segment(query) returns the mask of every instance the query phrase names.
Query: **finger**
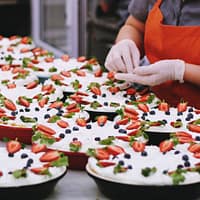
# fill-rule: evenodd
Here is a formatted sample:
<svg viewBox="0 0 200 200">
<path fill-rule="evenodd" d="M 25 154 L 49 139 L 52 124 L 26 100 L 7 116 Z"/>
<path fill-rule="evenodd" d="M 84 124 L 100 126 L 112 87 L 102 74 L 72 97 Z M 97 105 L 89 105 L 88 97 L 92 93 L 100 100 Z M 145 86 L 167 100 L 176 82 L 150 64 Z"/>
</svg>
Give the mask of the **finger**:
<svg viewBox="0 0 200 200">
<path fill-rule="evenodd" d="M 147 65 L 149 66 L 144 66 L 135 68 L 134 73 L 138 74 L 136 75 L 141 75 L 142 76 L 155 74 L 157 71 L 158 70 L 154 68 L 153 65 Z"/>
<path fill-rule="evenodd" d="M 115 67 L 116 71 L 125 72 L 123 73 L 127 72 L 127 70 L 124 62 L 123 61 L 123 57 L 118 53 L 113 53 L 113 64 Z"/>
<path fill-rule="evenodd" d="M 132 58 L 131 52 L 128 46 L 127 48 L 126 48 L 123 50 L 122 51 L 123 60 L 125 64 L 126 68 L 126 72 L 131 73 L 133 73 L 134 67 L 132 60 L 131 56 Z"/>
<path fill-rule="evenodd" d="M 134 46 L 132 45 L 129 47 L 130 49 L 132 62 L 134 66 L 134 67 L 138 67 L 139 66 L 140 56 L 139 50 L 137 49 L 136 45 Z"/>
</svg>

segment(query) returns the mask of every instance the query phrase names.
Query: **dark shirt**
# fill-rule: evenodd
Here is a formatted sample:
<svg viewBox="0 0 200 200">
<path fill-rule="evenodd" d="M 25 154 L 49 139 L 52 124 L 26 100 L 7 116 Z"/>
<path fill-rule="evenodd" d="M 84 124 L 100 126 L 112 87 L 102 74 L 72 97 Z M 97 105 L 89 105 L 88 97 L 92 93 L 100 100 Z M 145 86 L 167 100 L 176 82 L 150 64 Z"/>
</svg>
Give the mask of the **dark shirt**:
<svg viewBox="0 0 200 200">
<path fill-rule="evenodd" d="M 173 25 L 182 26 L 195 26 L 195 25 L 199 26 L 200 24 L 200 0 L 163 0 L 160 7 L 162 13 L 164 17 L 163 24 Z M 157 0 L 132 0 L 130 4 L 129 5 L 129 13 L 136 18 L 144 23 L 147 18 L 149 12 L 152 8 L 156 1 Z"/>
</svg>

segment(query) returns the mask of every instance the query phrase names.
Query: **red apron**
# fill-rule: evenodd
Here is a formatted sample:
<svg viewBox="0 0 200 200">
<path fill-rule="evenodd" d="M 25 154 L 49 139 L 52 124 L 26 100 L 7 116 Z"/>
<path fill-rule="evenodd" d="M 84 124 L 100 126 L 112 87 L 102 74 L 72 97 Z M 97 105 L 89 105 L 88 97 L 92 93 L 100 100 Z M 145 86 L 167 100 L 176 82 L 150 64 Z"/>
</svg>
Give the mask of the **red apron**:
<svg viewBox="0 0 200 200">
<path fill-rule="evenodd" d="M 200 26 L 180 26 L 166 25 L 162 24 L 163 16 L 159 7 L 161 6 L 162 0 L 157 0 L 157 1 L 152 9 L 149 13 L 145 26 L 145 52 L 147 57 L 151 63 L 161 60 L 166 59 L 181 59 L 188 63 L 200 65 Z M 171 106 L 175 106 L 182 100 L 187 101 L 190 105 L 200 109 L 200 87 L 194 85 L 188 82 L 180 83 L 177 81 L 169 81 L 158 86 L 152 87 L 152 91 L 162 100 L 166 100 Z"/>
</svg>

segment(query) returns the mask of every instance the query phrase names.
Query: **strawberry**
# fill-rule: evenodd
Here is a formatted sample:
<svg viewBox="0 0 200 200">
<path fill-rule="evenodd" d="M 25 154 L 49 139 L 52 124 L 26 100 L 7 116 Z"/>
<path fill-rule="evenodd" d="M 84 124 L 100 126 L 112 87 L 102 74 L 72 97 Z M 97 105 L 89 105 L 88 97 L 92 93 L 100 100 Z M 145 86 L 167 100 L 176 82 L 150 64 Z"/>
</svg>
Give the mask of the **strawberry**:
<svg viewBox="0 0 200 200">
<path fill-rule="evenodd" d="M 76 113 L 80 112 L 81 109 L 78 107 L 68 110 L 68 113 Z"/>
<path fill-rule="evenodd" d="M 119 87 L 118 87 L 112 86 L 114 87 L 109 87 L 108 90 L 113 94 L 114 94 L 120 91 Z"/>
<path fill-rule="evenodd" d="M 177 106 L 177 108 L 178 112 L 182 112 L 186 111 L 187 107 L 187 104 L 189 103 L 185 102 L 180 102 Z"/>
<path fill-rule="evenodd" d="M 43 106 L 48 103 L 49 97 L 42 97 L 38 102 L 38 103 L 41 108 L 45 107 Z"/>
<path fill-rule="evenodd" d="M 132 145 L 133 150 L 137 152 L 143 152 L 145 149 L 145 143 L 138 141 L 134 141 Z"/>
<path fill-rule="evenodd" d="M 135 95 L 136 94 L 136 90 L 135 89 L 131 87 L 132 88 L 128 88 L 126 91 L 126 94 L 129 95 Z"/>
<path fill-rule="evenodd" d="M 85 56 L 81 56 L 77 58 L 77 61 L 80 62 L 85 62 L 87 60 Z"/>
<path fill-rule="evenodd" d="M 5 113 L 6 111 L 4 109 L 0 108 L 0 113 Z"/>
<path fill-rule="evenodd" d="M 49 105 L 49 108 L 61 108 L 63 106 L 63 102 L 61 101 L 56 101 L 52 103 Z"/>
<path fill-rule="evenodd" d="M 192 135 L 189 133 L 183 131 L 179 131 L 174 134 L 178 137 L 187 137 L 192 138 Z"/>
<path fill-rule="evenodd" d="M 133 115 L 138 115 L 139 114 L 134 108 L 126 107 L 125 106 L 124 111 L 125 113 L 129 113 Z"/>
<path fill-rule="evenodd" d="M 149 100 L 150 96 L 150 94 L 145 94 L 147 95 L 142 95 L 141 97 L 137 99 L 137 102 L 147 102 Z"/>
<path fill-rule="evenodd" d="M 161 111 L 167 112 L 169 110 L 169 106 L 167 102 L 160 102 L 158 106 L 158 109 Z"/>
<path fill-rule="evenodd" d="M 30 51 L 30 49 L 28 48 L 22 48 L 21 50 L 20 48 L 20 53 L 26 53 Z"/>
<path fill-rule="evenodd" d="M 180 136 L 182 137 L 178 137 L 178 142 L 181 144 L 187 143 L 191 143 L 195 141 L 194 140 L 192 137 L 186 137 Z"/>
<path fill-rule="evenodd" d="M 97 117 L 97 122 L 99 126 L 104 126 L 107 121 L 107 116 L 103 115 Z"/>
<path fill-rule="evenodd" d="M 15 111 L 17 109 L 15 104 L 10 100 L 9 99 L 5 99 L 4 102 L 5 107 L 10 110 Z"/>
<path fill-rule="evenodd" d="M 134 122 L 133 122 L 125 128 L 128 130 L 137 129 L 141 126 L 141 122 L 140 121 L 136 121 Z"/>
<path fill-rule="evenodd" d="M 138 130 L 134 130 L 128 133 L 128 136 L 133 136 L 137 135 L 139 130 L 137 129 Z"/>
<path fill-rule="evenodd" d="M 94 151 L 94 156 L 99 160 L 104 160 L 109 159 L 109 155 L 110 157 L 109 153 L 104 149 L 102 148 L 98 148 L 94 150 L 95 152 Z"/>
<path fill-rule="evenodd" d="M 43 60 L 46 60 L 44 61 L 50 63 L 54 61 L 54 58 L 52 57 L 47 57 Z"/>
<path fill-rule="evenodd" d="M 33 59 L 30 61 L 34 64 L 39 64 L 39 60 L 35 59 Z"/>
<path fill-rule="evenodd" d="M 33 145 L 32 143 L 31 150 L 33 153 L 45 152 L 47 149 L 47 148 L 45 144 L 38 144 L 34 143 Z"/>
<path fill-rule="evenodd" d="M 59 74 L 54 74 L 51 76 L 51 80 L 54 81 L 60 81 L 65 79 Z"/>
<path fill-rule="evenodd" d="M 198 159 L 200 159 L 200 152 L 197 152 L 193 154 L 194 157 Z"/>
<path fill-rule="evenodd" d="M 8 89 L 11 89 L 16 88 L 16 84 L 14 83 L 9 83 L 6 85 Z"/>
<path fill-rule="evenodd" d="M 95 77 L 101 77 L 103 73 L 102 69 L 98 69 L 100 70 L 97 70 L 94 74 Z"/>
<path fill-rule="evenodd" d="M 139 109 L 144 112 L 149 112 L 149 108 L 146 104 L 140 103 L 139 102 L 138 107 Z"/>
<path fill-rule="evenodd" d="M 17 35 L 13 35 L 9 37 L 9 40 L 14 40 L 18 38 L 18 36 Z"/>
<path fill-rule="evenodd" d="M 33 173 L 42 175 L 43 173 L 44 175 L 48 173 L 48 167 L 38 167 L 36 168 L 32 168 L 30 169 Z"/>
<path fill-rule="evenodd" d="M 30 102 L 24 97 L 20 96 L 18 98 L 19 104 L 25 107 L 29 107 L 30 106 Z"/>
<path fill-rule="evenodd" d="M 124 117 L 126 118 L 121 119 L 116 122 L 116 124 L 121 125 L 125 125 L 129 122 L 129 118 L 128 117 Z"/>
<path fill-rule="evenodd" d="M 7 50 L 9 52 L 13 52 L 14 48 L 13 50 L 13 47 L 8 47 Z"/>
<path fill-rule="evenodd" d="M 174 146 L 174 143 L 170 140 L 166 140 L 162 141 L 159 145 L 160 151 L 162 152 L 166 152 L 172 150 Z"/>
<path fill-rule="evenodd" d="M 70 109 L 76 108 L 77 104 L 76 103 L 72 103 L 70 104 L 65 108 L 68 110 L 72 110 Z"/>
<path fill-rule="evenodd" d="M 71 142 L 70 141 L 69 147 L 70 145 L 70 151 L 77 152 L 79 151 L 82 145 L 82 143 L 80 141 L 76 140 Z"/>
<path fill-rule="evenodd" d="M 21 148 L 22 147 L 20 143 L 21 142 L 19 142 L 15 140 L 11 140 L 7 142 L 6 147 L 8 152 L 12 154 L 18 152 Z"/>
<path fill-rule="evenodd" d="M 48 85 L 43 85 L 41 90 L 44 92 L 47 91 L 51 90 L 53 87 L 53 85 L 51 84 L 46 84 Z"/>
<path fill-rule="evenodd" d="M 85 119 L 83 118 L 80 118 L 76 119 L 77 126 L 78 125 L 82 127 L 85 127 L 87 123 Z"/>
<path fill-rule="evenodd" d="M 86 93 L 81 91 L 77 91 L 76 94 L 82 96 L 90 96 Z"/>
<path fill-rule="evenodd" d="M 98 161 L 97 165 L 100 167 L 107 167 L 115 165 L 115 163 L 114 162 L 106 161 Z"/>
<path fill-rule="evenodd" d="M 69 126 L 68 122 L 67 122 L 63 120 L 59 120 L 55 123 L 58 123 L 56 124 L 62 128 L 67 128 Z"/>
<path fill-rule="evenodd" d="M 176 121 L 174 122 L 170 122 L 170 125 L 175 128 L 179 128 L 183 126 L 183 123 L 180 121 Z"/>
<path fill-rule="evenodd" d="M 21 43 L 23 44 L 27 44 L 32 41 L 31 40 L 29 37 L 25 36 L 21 38 Z"/>
<path fill-rule="evenodd" d="M 76 73 L 78 76 L 85 77 L 86 75 L 85 71 L 79 70 L 77 70 Z"/>
<path fill-rule="evenodd" d="M 31 89 L 35 88 L 38 84 L 38 81 L 35 81 L 28 83 L 26 86 L 27 89 Z"/>
<path fill-rule="evenodd" d="M 96 95 L 100 95 L 99 96 L 101 95 L 101 91 L 99 87 L 93 86 L 90 88 L 90 91 Z"/>
<path fill-rule="evenodd" d="M 49 162 L 57 160 L 60 156 L 59 152 L 55 150 L 50 150 L 46 152 L 40 157 L 40 161 L 43 162 Z"/>
<path fill-rule="evenodd" d="M 110 71 L 109 73 L 108 71 L 107 78 L 112 80 L 115 79 L 115 72 Z"/>
<path fill-rule="evenodd" d="M 107 152 L 112 155 L 116 156 L 117 155 L 125 152 L 123 148 L 121 146 L 115 145 L 110 145 L 106 147 Z"/>
<path fill-rule="evenodd" d="M 3 65 L 1 68 L 2 71 L 9 71 L 11 67 L 9 66 L 11 65 Z"/>
<path fill-rule="evenodd" d="M 63 71 L 62 70 L 61 75 L 64 75 L 62 76 L 69 78 L 67 77 L 71 77 L 71 72 L 69 71 Z"/>
<path fill-rule="evenodd" d="M 190 131 L 200 133 L 200 126 L 195 124 L 191 124 L 193 123 L 189 124 L 188 123 L 187 127 Z"/>
<path fill-rule="evenodd" d="M 39 130 L 48 134 L 53 135 L 57 132 L 52 129 L 44 125 L 40 124 L 37 125 L 37 130 Z"/>
<path fill-rule="evenodd" d="M 116 136 L 116 138 L 123 141 L 130 142 L 131 138 L 130 136 L 125 135 L 123 136 Z"/>
<path fill-rule="evenodd" d="M 189 147 L 188 146 L 188 151 L 193 152 L 191 153 L 195 153 L 200 152 L 200 143 L 191 143 Z"/>
<path fill-rule="evenodd" d="M 61 57 L 62 60 L 66 62 L 69 61 L 70 57 L 69 55 L 65 54 L 64 53 Z"/>
</svg>

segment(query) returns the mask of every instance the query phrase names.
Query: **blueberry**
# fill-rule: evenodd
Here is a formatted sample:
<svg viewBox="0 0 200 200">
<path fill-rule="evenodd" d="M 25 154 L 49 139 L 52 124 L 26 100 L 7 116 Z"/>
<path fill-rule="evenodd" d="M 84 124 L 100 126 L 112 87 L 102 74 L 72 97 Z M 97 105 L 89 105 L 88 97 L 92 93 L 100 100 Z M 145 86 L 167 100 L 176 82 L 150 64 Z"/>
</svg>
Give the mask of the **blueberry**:
<svg viewBox="0 0 200 200">
<path fill-rule="evenodd" d="M 97 95 L 92 95 L 92 98 L 97 99 Z"/>
<path fill-rule="evenodd" d="M 117 125 L 116 123 L 114 126 L 114 129 L 118 129 L 119 127 L 118 123 Z"/>
<path fill-rule="evenodd" d="M 129 100 L 125 100 L 125 104 L 128 104 L 129 102 Z"/>
<path fill-rule="evenodd" d="M 121 160 L 117 163 L 120 165 L 124 165 L 124 161 L 122 160 Z"/>
<path fill-rule="evenodd" d="M 51 109 L 52 108 L 47 108 L 47 111 L 50 111 Z"/>
<path fill-rule="evenodd" d="M 49 114 L 45 114 L 44 117 L 44 119 L 46 119 L 50 118 L 50 115 Z"/>
<path fill-rule="evenodd" d="M 132 165 L 128 165 L 128 167 L 127 165 L 128 169 L 132 169 Z"/>
<path fill-rule="evenodd" d="M 180 153 L 180 151 L 176 150 L 174 153 L 175 155 Z"/>
<path fill-rule="evenodd" d="M 86 129 L 91 129 L 92 128 L 91 124 L 87 124 L 86 127 Z"/>
<path fill-rule="evenodd" d="M 14 172 L 10 171 L 9 170 L 8 174 L 12 174 Z"/>
<path fill-rule="evenodd" d="M 24 112 L 24 110 L 22 109 L 20 109 L 19 112 Z"/>
<path fill-rule="evenodd" d="M 130 98 L 130 100 L 135 101 L 136 101 L 136 98 L 133 94 Z"/>
<path fill-rule="evenodd" d="M 144 152 L 141 152 L 141 156 L 147 156 L 148 155 L 146 151 L 142 151 Z"/>
<path fill-rule="evenodd" d="M 128 132 L 124 129 L 119 129 L 119 133 L 123 133 L 126 134 Z"/>
<path fill-rule="evenodd" d="M 183 167 L 184 166 L 180 164 L 176 167 L 179 169 L 182 169 Z"/>
<path fill-rule="evenodd" d="M 126 99 L 127 95 L 128 94 L 123 94 L 123 98 L 124 96 Z"/>
<path fill-rule="evenodd" d="M 125 153 L 124 156 L 124 158 L 129 159 L 131 158 L 131 155 L 127 153 Z"/>
<path fill-rule="evenodd" d="M 65 136 L 65 134 L 64 133 L 60 133 L 59 136 L 60 138 L 64 138 Z"/>
<path fill-rule="evenodd" d="M 179 116 L 184 114 L 182 112 L 178 112 L 177 115 Z"/>
<path fill-rule="evenodd" d="M 26 166 L 29 167 L 30 167 L 33 162 L 33 159 L 31 158 L 29 159 L 28 160 Z"/>
<path fill-rule="evenodd" d="M 104 102 L 103 106 L 104 104 L 104 106 L 108 106 L 108 102 Z"/>
<path fill-rule="evenodd" d="M 35 111 L 39 111 L 40 109 L 37 107 L 35 107 Z"/>
<path fill-rule="evenodd" d="M 196 141 L 200 141 L 200 136 L 196 136 L 195 139 Z"/>
<path fill-rule="evenodd" d="M 153 110 L 149 112 L 151 115 L 155 115 L 155 111 Z"/>
<path fill-rule="evenodd" d="M 76 141 L 79 139 L 75 137 L 71 140 Z"/>
<path fill-rule="evenodd" d="M 191 106 L 188 110 L 188 112 L 193 112 L 193 108 Z"/>
<path fill-rule="evenodd" d="M 168 172 L 168 170 L 163 170 L 163 174 L 167 174 Z"/>
<path fill-rule="evenodd" d="M 194 116 L 192 113 L 188 113 L 187 117 L 192 119 Z"/>
<path fill-rule="evenodd" d="M 38 121 L 38 118 L 36 117 L 34 117 L 35 121 Z"/>
<path fill-rule="evenodd" d="M 181 123 L 182 120 L 178 118 L 176 121 L 180 121 Z"/>
<path fill-rule="evenodd" d="M 62 116 L 62 113 L 60 111 L 55 114 L 58 116 Z"/>
<path fill-rule="evenodd" d="M 188 155 L 183 155 L 182 158 L 184 161 L 188 161 L 189 159 Z"/>
<path fill-rule="evenodd" d="M 110 93 L 113 95 L 115 95 L 115 92 Z"/>
<path fill-rule="evenodd" d="M 8 157 L 14 157 L 14 153 L 8 153 Z"/>
<path fill-rule="evenodd" d="M 141 120 L 145 120 L 145 116 L 140 117 L 143 119 Z"/>
<path fill-rule="evenodd" d="M 25 153 L 22 153 L 21 156 L 22 159 L 27 158 L 29 156 Z"/>
<path fill-rule="evenodd" d="M 30 108 L 25 108 L 25 112 L 30 112 Z"/>
<path fill-rule="evenodd" d="M 165 113 L 166 115 L 170 115 L 170 111 L 166 111 Z"/>
<path fill-rule="evenodd" d="M 65 132 L 66 134 L 70 134 L 71 133 L 71 129 L 66 129 Z"/>
<path fill-rule="evenodd" d="M 106 94 L 104 93 L 103 92 L 102 97 L 106 97 Z"/>
<path fill-rule="evenodd" d="M 12 116 L 16 116 L 17 113 L 14 111 L 12 111 L 11 114 Z"/>
<path fill-rule="evenodd" d="M 190 162 L 188 161 L 187 160 L 184 164 L 185 167 L 190 167 Z"/>
<path fill-rule="evenodd" d="M 99 137 L 95 137 L 94 140 L 96 141 L 100 141 L 102 139 Z"/>
<path fill-rule="evenodd" d="M 148 114 L 149 113 L 145 112 L 144 111 L 143 116 L 148 116 Z"/>
<path fill-rule="evenodd" d="M 164 119 L 161 121 L 165 124 L 167 124 L 167 120 L 165 119 Z"/>
<path fill-rule="evenodd" d="M 186 121 L 190 121 L 192 119 L 188 117 L 185 118 Z"/>
</svg>

